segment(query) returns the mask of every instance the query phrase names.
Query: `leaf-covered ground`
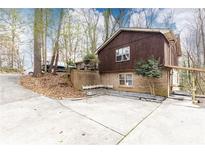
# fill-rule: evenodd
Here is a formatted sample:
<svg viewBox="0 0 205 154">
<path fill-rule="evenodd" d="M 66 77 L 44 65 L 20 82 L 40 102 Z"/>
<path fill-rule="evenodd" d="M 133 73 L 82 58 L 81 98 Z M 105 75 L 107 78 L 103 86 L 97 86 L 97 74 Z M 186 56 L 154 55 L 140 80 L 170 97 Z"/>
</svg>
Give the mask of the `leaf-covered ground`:
<svg viewBox="0 0 205 154">
<path fill-rule="evenodd" d="M 51 75 L 53 74 L 45 74 L 41 77 L 35 78 L 36 77 L 28 76 L 29 75 L 23 76 L 20 79 L 20 81 L 21 85 L 28 89 L 29 89 L 40 94 L 42 94 L 49 97 L 57 99 L 70 98 L 78 98 L 83 97 L 86 95 L 81 91 L 79 91 L 73 88 L 69 77 L 65 74 Z"/>
</svg>

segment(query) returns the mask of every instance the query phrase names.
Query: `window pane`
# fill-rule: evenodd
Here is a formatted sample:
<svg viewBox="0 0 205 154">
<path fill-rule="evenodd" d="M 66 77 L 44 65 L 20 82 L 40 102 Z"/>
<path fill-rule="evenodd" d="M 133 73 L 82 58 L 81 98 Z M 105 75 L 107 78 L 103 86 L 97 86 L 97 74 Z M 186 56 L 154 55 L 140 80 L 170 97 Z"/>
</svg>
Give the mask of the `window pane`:
<svg viewBox="0 0 205 154">
<path fill-rule="evenodd" d="M 126 74 L 126 80 L 132 80 L 132 74 Z"/>
<path fill-rule="evenodd" d="M 133 82 L 132 84 L 133 81 L 132 80 L 132 74 L 126 74 L 126 85 L 128 86 L 132 86 Z"/>
<path fill-rule="evenodd" d="M 126 85 L 128 86 L 132 86 L 132 80 L 126 80 Z"/>
<path fill-rule="evenodd" d="M 125 85 L 125 80 L 120 80 L 120 85 Z"/>
<path fill-rule="evenodd" d="M 122 55 L 123 53 L 123 49 L 121 47 L 119 50 L 119 54 Z"/>
<path fill-rule="evenodd" d="M 125 78 L 124 74 L 120 74 L 119 77 L 120 80 L 125 80 Z"/>
<path fill-rule="evenodd" d="M 130 53 L 129 53 L 126 55 L 128 61 L 129 59 L 130 61 Z"/>
<path fill-rule="evenodd" d="M 122 55 L 126 54 L 125 53 L 125 48 L 121 48 L 122 50 Z"/>
<path fill-rule="evenodd" d="M 130 58 L 130 50 L 129 49 L 131 48 L 127 47 L 125 48 L 123 48 L 123 60 L 129 60 Z"/>
<path fill-rule="evenodd" d="M 122 56 L 120 54 L 118 57 L 117 55 L 116 61 L 121 61 L 122 60 Z"/>
<path fill-rule="evenodd" d="M 116 50 L 116 56 L 120 55 L 119 52 L 119 50 Z"/>
<path fill-rule="evenodd" d="M 122 60 L 127 60 L 127 59 L 126 55 L 123 55 L 122 58 Z"/>
<path fill-rule="evenodd" d="M 125 54 L 129 54 L 130 50 L 129 46 L 128 48 L 127 46 L 125 49 L 124 47 L 124 52 Z"/>
<path fill-rule="evenodd" d="M 120 85 L 132 86 L 133 83 L 132 78 L 132 74 L 119 74 L 119 81 Z"/>
<path fill-rule="evenodd" d="M 127 47 L 121 48 L 116 50 L 116 61 L 118 62 L 123 61 L 130 60 L 130 47 L 129 46 Z"/>
<path fill-rule="evenodd" d="M 129 56 L 130 55 L 127 54 L 123 55 L 123 60 L 129 60 Z"/>
</svg>

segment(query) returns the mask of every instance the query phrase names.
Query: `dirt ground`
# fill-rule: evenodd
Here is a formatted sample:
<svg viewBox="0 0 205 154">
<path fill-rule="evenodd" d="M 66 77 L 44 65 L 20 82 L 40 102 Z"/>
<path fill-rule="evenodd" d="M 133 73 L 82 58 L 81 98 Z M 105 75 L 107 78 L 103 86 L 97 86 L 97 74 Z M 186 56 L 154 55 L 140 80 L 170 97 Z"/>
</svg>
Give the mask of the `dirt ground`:
<svg viewBox="0 0 205 154">
<path fill-rule="evenodd" d="M 67 74 L 59 74 L 55 75 L 49 74 L 45 74 L 41 77 L 38 77 L 38 78 L 27 75 L 20 78 L 20 82 L 22 86 L 40 94 L 42 94 L 49 97 L 57 99 L 70 98 L 78 98 L 83 97 L 86 95 L 81 91 L 79 91 L 73 88 L 71 81 Z"/>
</svg>

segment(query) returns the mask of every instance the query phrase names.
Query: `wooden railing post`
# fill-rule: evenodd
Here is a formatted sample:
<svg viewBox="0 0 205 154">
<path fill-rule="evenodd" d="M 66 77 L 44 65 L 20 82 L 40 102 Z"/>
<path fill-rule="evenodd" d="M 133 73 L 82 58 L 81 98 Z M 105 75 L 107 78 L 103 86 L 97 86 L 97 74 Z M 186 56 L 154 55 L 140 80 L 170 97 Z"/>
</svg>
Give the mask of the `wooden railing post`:
<svg viewBox="0 0 205 154">
<path fill-rule="evenodd" d="M 195 72 L 193 70 L 192 74 L 191 78 L 192 76 L 192 102 L 194 105 L 197 101 L 196 100 L 196 85 L 195 84 L 196 80 L 195 76 Z"/>
</svg>

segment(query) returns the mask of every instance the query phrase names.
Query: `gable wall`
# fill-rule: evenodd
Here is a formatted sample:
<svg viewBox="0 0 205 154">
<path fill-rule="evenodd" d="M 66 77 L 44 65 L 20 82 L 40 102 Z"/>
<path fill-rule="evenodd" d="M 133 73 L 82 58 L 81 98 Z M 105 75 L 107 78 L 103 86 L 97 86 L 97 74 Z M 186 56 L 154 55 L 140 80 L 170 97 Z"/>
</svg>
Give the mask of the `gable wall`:
<svg viewBox="0 0 205 154">
<path fill-rule="evenodd" d="M 100 51 L 99 50 L 98 57 L 100 62 L 99 65 L 99 69 L 100 73 L 107 72 L 120 72 L 129 71 L 133 70 L 136 63 L 138 61 L 141 59 L 145 59 L 150 57 L 152 55 L 157 58 L 160 58 L 160 63 L 164 65 L 164 43 L 166 42 L 164 37 L 162 34 L 158 33 L 134 32 L 124 31 L 119 34 L 107 45 Z M 128 61 L 120 62 L 116 62 L 115 52 L 117 48 L 118 49 L 126 46 L 130 46 L 130 60 Z"/>
</svg>

